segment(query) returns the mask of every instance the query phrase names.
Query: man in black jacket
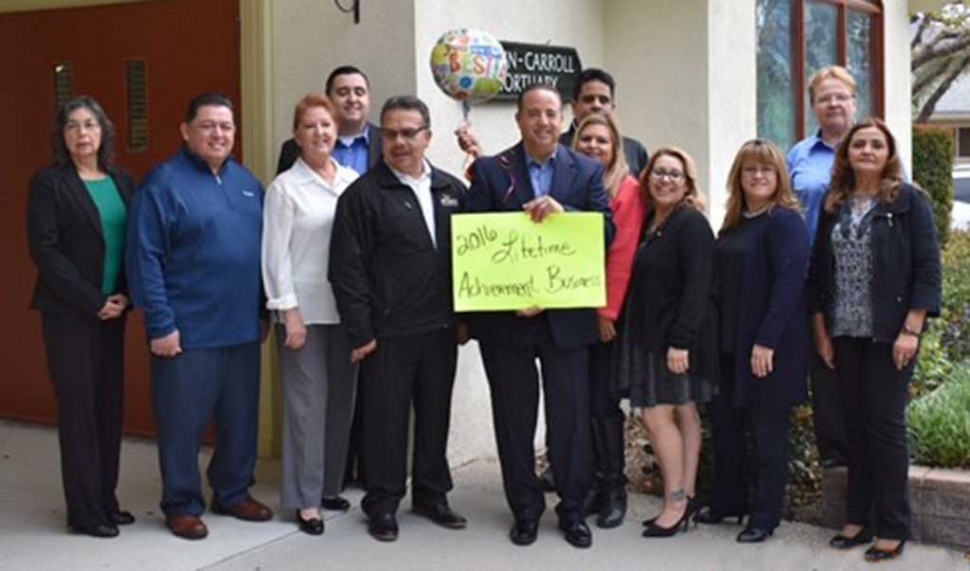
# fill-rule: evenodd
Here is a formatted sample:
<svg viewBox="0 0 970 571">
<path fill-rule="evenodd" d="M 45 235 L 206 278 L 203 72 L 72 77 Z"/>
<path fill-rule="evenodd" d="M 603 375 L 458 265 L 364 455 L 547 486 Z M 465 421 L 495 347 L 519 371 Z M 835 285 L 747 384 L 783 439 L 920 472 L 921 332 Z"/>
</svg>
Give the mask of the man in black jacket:
<svg viewBox="0 0 970 571">
<path fill-rule="evenodd" d="M 396 541 L 398 530 L 395 513 L 406 491 L 409 416 L 412 405 L 416 414 L 412 474 L 412 510 L 451 530 L 465 527 L 465 519 L 451 510 L 445 495 L 453 487 L 446 456 L 451 400 L 457 357 L 457 342 L 467 341 L 467 334 L 458 331 L 453 309 L 451 283 L 450 216 L 460 208 L 467 190 L 458 179 L 431 166 L 424 156 L 431 139 L 429 108 L 413 96 L 396 96 L 386 101 L 381 113 L 383 160 L 348 188 L 338 201 L 332 238 L 328 276 L 333 287 L 341 319 L 354 347 L 350 359 L 361 364 L 359 384 L 363 404 L 362 413 L 365 498 L 362 502 L 370 534 L 380 541 Z"/>
<path fill-rule="evenodd" d="M 338 130 L 338 141 L 334 144 L 333 157 L 337 162 L 362 174 L 378 163 L 381 158 L 381 148 L 380 129 L 367 121 L 370 108 L 370 89 L 368 77 L 359 68 L 349 65 L 343 65 L 334 69 L 327 78 L 324 91 L 334 104 L 334 117 Z M 277 174 L 289 169 L 300 155 L 301 151 L 294 139 L 290 138 L 282 145 L 278 161 Z"/>
</svg>

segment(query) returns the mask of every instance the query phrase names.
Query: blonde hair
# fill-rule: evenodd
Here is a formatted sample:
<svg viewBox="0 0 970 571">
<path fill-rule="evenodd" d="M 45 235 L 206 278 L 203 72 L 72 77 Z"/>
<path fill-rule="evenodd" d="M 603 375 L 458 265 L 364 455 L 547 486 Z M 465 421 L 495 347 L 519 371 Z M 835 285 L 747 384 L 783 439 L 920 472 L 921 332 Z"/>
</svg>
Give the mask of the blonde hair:
<svg viewBox="0 0 970 571">
<path fill-rule="evenodd" d="M 897 146 L 894 138 L 887 125 L 881 119 L 870 117 L 852 127 L 837 152 L 833 168 L 830 189 L 825 200 L 824 207 L 827 212 L 836 212 L 847 199 L 855 189 L 856 183 L 855 173 L 849 162 L 848 153 L 853 138 L 860 130 L 868 128 L 877 128 L 885 135 L 889 149 L 889 156 L 881 174 L 881 180 L 877 197 L 884 203 L 892 202 L 897 196 L 904 181 L 902 164 L 897 152 Z"/>
<path fill-rule="evenodd" d="M 777 185 L 768 207 L 770 213 L 776 206 L 800 211 L 800 203 L 792 189 L 786 158 L 782 151 L 773 143 L 758 139 L 753 139 L 743 144 L 737 153 L 728 176 L 727 185 L 728 196 L 724 221 L 719 233 L 723 234 L 737 225 L 741 221 L 746 204 L 742 180 L 744 163 L 768 164 L 775 169 Z"/>
<path fill-rule="evenodd" d="M 678 160 L 682 164 L 687 189 L 683 198 L 676 208 L 684 206 L 700 212 L 704 211 L 706 204 L 704 197 L 697 185 L 697 170 L 695 160 L 685 151 L 677 147 L 667 146 L 654 152 L 640 176 L 640 183 L 644 197 L 645 206 L 649 212 L 654 208 L 653 201 L 650 191 L 650 183 L 649 179 L 656 163 L 662 156 L 669 156 Z"/>
<path fill-rule="evenodd" d="M 827 79 L 835 79 L 846 85 L 850 90 L 854 97 L 857 93 L 857 84 L 853 76 L 845 67 L 837 65 L 831 65 L 823 68 L 813 75 L 809 83 L 808 91 L 811 105 L 815 103 L 815 93 L 818 89 L 821 83 Z"/>
<path fill-rule="evenodd" d="M 586 117 L 579 125 L 573 137 L 572 148 L 576 149 L 581 135 L 587 127 L 598 125 L 605 126 L 610 133 L 613 147 L 613 154 L 610 164 L 606 165 L 606 171 L 604 175 L 604 183 L 611 197 L 615 197 L 623 180 L 628 176 L 629 167 L 623 150 L 622 139 L 617 123 L 613 118 L 598 113 L 594 113 Z"/>
</svg>

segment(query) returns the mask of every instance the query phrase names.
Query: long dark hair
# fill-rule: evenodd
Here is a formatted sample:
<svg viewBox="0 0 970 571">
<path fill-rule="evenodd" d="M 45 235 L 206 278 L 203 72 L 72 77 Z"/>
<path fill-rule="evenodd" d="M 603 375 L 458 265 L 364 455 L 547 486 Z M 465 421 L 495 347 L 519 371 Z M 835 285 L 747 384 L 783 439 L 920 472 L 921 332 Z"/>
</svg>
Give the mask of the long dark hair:
<svg viewBox="0 0 970 571">
<path fill-rule="evenodd" d="M 898 194 L 904 182 L 904 178 L 901 160 L 898 155 L 895 139 L 888 127 L 882 120 L 870 117 L 852 127 L 837 152 L 833 168 L 830 189 L 824 204 L 825 211 L 836 212 L 847 199 L 855 189 L 856 181 L 855 173 L 848 160 L 848 152 L 853 138 L 858 131 L 868 128 L 877 128 L 885 135 L 889 149 L 889 155 L 882 173 L 880 186 L 877 196 L 881 202 L 886 203 L 892 202 Z"/>
<path fill-rule="evenodd" d="M 98 152 L 98 162 L 100 168 L 106 170 L 113 164 L 115 133 L 114 125 L 108 117 L 101 106 L 93 97 L 82 95 L 72 98 L 60 104 L 56 110 L 51 132 L 51 143 L 55 161 L 59 164 L 64 165 L 72 164 L 72 159 L 64 138 L 64 131 L 71 113 L 82 108 L 90 111 L 98 123 L 101 129 L 101 142 Z"/>
</svg>

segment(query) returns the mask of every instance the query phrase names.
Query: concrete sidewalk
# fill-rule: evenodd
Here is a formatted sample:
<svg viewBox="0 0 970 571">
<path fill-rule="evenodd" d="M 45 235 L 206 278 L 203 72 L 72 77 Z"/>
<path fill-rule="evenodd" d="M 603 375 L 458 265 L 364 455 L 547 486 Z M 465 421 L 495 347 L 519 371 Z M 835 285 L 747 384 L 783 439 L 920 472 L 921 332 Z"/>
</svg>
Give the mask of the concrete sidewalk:
<svg viewBox="0 0 970 571">
<path fill-rule="evenodd" d="M 119 496 L 124 507 L 136 513 L 137 524 L 123 528 L 119 539 L 101 540 L 66 533 L 54 430 L 0 421 L 0 570 L 73 570 L 114 569 L 143 571 L 194 569 L 233 570 L 430 570 L 553 569 L 557 571 L 601 569 L 607 570 L 842 570 L 874 568 L 862 560 L 862 548 L 844 554 L 826 547 L 832 531 L 785 521 L 773 538 L 759 546 L 735 544 L 738 525 L 702 526 L 669 539 L 649 540 L 640 537 L 640 521 L 659 510 L 658 499 L 637 494 L 631 497 L 631 512 L 625 525 L 610 531 L 594 529 L 594 547 L 581 551 L 566 544 L 557 529 L 551 501 L 535 545 L 517 548 L 506 538 L 511 519 L 503 497 L 498 463 L 480 460 L 454 469 L 455 489 L 449 498 L 453 508 L 469 518 L 469 528 L 461 531 L 445 530 L 407 511 L 407 499 L 399 515 L 400 539 L 394 543 L 380 543 L 369 537 L 359 508 L 360 490 L 347 491 L 356 508 L 345 514 L 328 514 L 326 534 L 315 538 L 298 532 L 288 513 L 274 522 L 255 524 L 207 514 L 210 538 L 195 543 L 179 539 L 166 532 L 157 505 L 160 487 L 155 448 L 151 441 L 125 440 Z M 970 571 L 970 566 L 962 553 L 937 547 L 909 544 L 902 559 L 878 566 L 879 570 Z M 263 461 L 253 495 L 275 507 L 278 501 L 278 463 Z"/>
</svg>

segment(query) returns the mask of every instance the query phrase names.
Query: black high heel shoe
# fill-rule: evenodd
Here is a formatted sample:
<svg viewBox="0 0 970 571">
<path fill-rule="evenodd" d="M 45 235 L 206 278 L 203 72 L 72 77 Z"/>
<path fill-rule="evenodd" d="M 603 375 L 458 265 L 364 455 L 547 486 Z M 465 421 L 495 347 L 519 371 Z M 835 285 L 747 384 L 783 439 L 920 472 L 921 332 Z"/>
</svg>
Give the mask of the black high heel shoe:
<svg viewBox="0 0 970 571">
<path fill-rule="evenodd" d="M 298 526 L 301 531 L 310 535 L 321 535 L 324 533 L 325 525 L 323 520 L 321 517 L 305 519 L 303 517 L 300 510 L 296 510 L 296 517 L 298 524 Z"/>
<path fill-rule="evenodd" d="M 725 518 L 736 518 L 739 525 L 743 523 L 744 518 L 747 514 L 743 512 L 739 514 L 723 514 L 708 506 L 696 509 L 696 514 L 693 521 L 705 524 L 720 524 Z"/>
<path fill-rule="evenodd" d="M 835 536 L 830 540 L 829 545 L 835 549 L 844 550 L 850 549 L 854 547 L 872 542 L 873 538 L 873 534 L 866 529 L 862 529 L 853 536 L 847 536 L 842 534 L 841 532 Z"/>
<path fill-rule="evenodd" d="M 873 546 L 867 549 L 864 555 L 865 562 L 879 562 L 894 559 L 900 556 L 904 550 L 905 540 L 901 540 L 895 549 L 889 550 L 884 550 Z"/>
<path fill-rule="evenodd" d="M 642 531 L 642 537 L 653 538 L 671 537 L 683 528 L 684 533 L 688 530 L 691 512 L 688 504 L 685 508 L 684 513 L 678 521 L 671 527 L 662 527 L 656 523 L 656 518 L 645 523 L 647 528 Z"/>
<path fill-rule="evenodd" d="M 695 497 L 686 496 L 687 503 L 688 521 L 693 519 L 696 528 L 696 515 L 699 511 L 701 507 L 700 504 Z M 643 527 L 648 527 L 656 521 L 657 517 L 655 517 L 644 520 L 642 522 Z"/>
</svg>

